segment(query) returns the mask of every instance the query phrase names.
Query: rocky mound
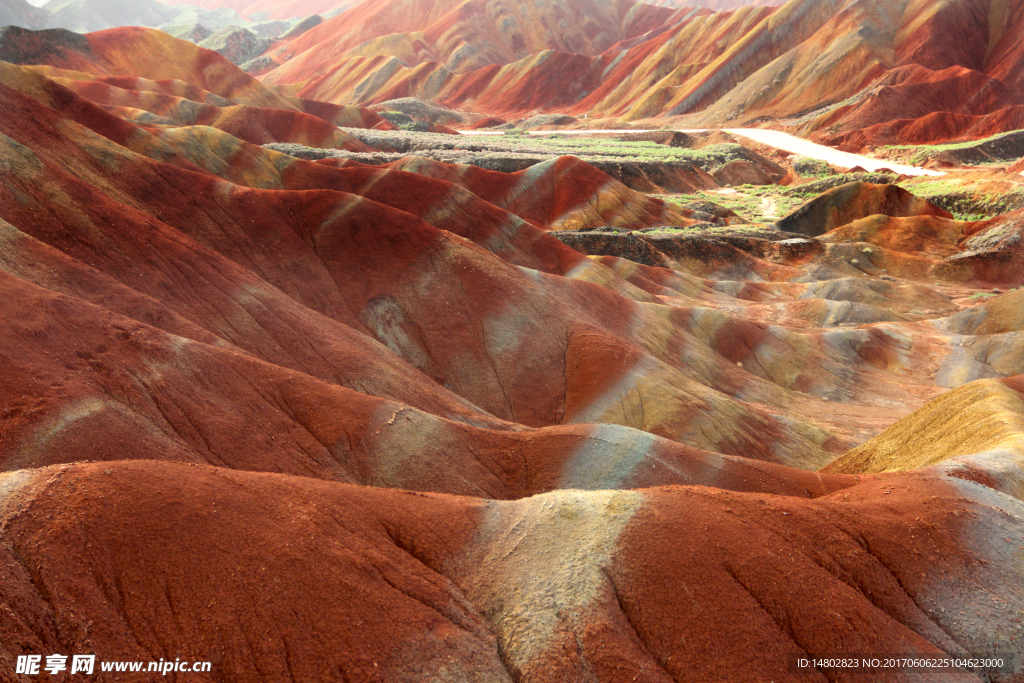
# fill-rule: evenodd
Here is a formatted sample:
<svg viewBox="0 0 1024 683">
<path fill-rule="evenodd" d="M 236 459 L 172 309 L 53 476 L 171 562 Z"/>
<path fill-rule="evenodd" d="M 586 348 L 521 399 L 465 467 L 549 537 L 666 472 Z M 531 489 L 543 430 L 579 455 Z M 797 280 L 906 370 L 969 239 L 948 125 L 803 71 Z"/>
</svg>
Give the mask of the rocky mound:
<svg viewBox="0 0 1024 683">
<path fill-rule="evenodd" d="M 235 26 L 219 30 L 199 42 L 199 46 L 216 52 L 237 65 L 243 64 L 259 56 L 274 42 L 267 38 L 261 38 L 248 29 Z"/>
<path fill-rule="evenodd" d="M 492 128 L 509 125 L 507 121 L 499 117 L 488 116 L 478 120 L 469 126 L 469 130 L 476 130 Z"/>
<path fill-rule="evenodd" d="M 931 216 L 895 217 L 877 214 L 850 223 L 819 237 L 820 242 L 831 243 L 864 243 L 899 252 L 924 255 L 934 258 L 943 259 L 959 252 L 959 244 L 963 240 L 965 232 L 972 224 Z"/>
<path fill-rule="evenodd" d="M 211 36 L 212 32 L 202 25 L 193 23 L 194 24 L 183 24 L 163 25 L 159 29 L 176 38 L 198 44 Z"/>
<path fill-rule="evenodd" d="M 882 215 L 896 217 L 921 216 L 933 216 L 951 219 L 952 214 L 936 207 L 924 199 L 915 196 L 899 186 L 890 184 L 878 185 L 858 181 L 831 189 L 805 204 L 778 222 L 778 227 L 783 230 L 816 237 L 842 226 L 873 215 Z"/>
<path fill-rule="evenodd" d="M 371 109 L 379 113 L 388 112 L 396 112 L 408 116 L 410 120 L 420 121 L 447 126 L 459 125 L 465 122 L 465 117 L 457 111 L 429 102 L 416 98 L 401 98 L 394 100 L 389 100 L 373 106 Z"/>
<path fill-rule="evenodd" d="M 614 257 L 645 265 L 689 272 L 717 279 L 773 278 L 788 270 L 792 274 L 795 268 L 824 253 L 821 243 L 793 234 L 768 229 L 758 232 L 723 228 L 724 221 L 710 215 L 697 213 L 694 218 L 709 221 L 687 227 L 663 226 L 634 231 L 626 231 L 609 227 L 579 232 L 553 232 L 553 236 L 577 250 L 588 255 Z"/>
<path fill-rule="evenodd" d="M 641 132 L 623 134 L 617 137 L 622 140 L 627 141 L 643 142 L 641 141 L 653 142 L 679 148 L 688 148 L 697 146 L 695 137 L 689 134 L 677 131 L 639 131 Z"/>
<path fill-rule="evenodd" d="M 594 160 L 592 164 L 631 189 L 641 192 L 657 194 L 666 193 L 673 194 L 694 192 L 715 187 L 726 180 L 736 180 L 736 176 L 723 177 L 721 173 L 716 177 L 688 162 L 675 163 L 632 161 L 615 162 L 617 161 Z M 767 177 L 759 167 L 749 164 L 752 174 L 762 179 Z M 748 162 L 731 162 L 741 164 Z"/>
<path fill-rule="evenodd" d="M 795 196 L 816 196 L 831 189 L 854 182 L 863 182 L 873 184 L 889 184 L 897 182 L 897 176 L 892 174 L 860 172 L 839 174 L 822 179 L 796 184 L 786 193 Z"/>
<path fill-rule="evenodd" d="M 581 231 L 557 231 L 550 234 L 582 254 L 600 256 L 612 256 L 648 266 L 668 268 L 672 266 L 671 260 L 649 240 L 644 238 L 641 233 L 621 231 L 610 228 Z"/>
<path fill-rule="evenodd" d="M 517 127 L 524 130 L 540 130 L 572 125 L 578 122 L 574 117 L 557 114 L 538 114 L 527 119 L 517 124 Z"/>
<path fill-rule="evenodd" d="M 293 39 L 323 23 L 324 18 L 318 14 L 310 14 L 286 31 L 280 34 L 279 39 L 285 41 Z"/>
<path fill-rule="evenodd" d="M 1017 286 L 1024 283 L 1024 209 L 989 220 L 974 224 L 960 243 L 960 252 L 946 259 L 938 273 L 942 277 L 956 281 L 976 281 L 980 279 L 995 284 L 1010 286 Z"/>
</svg>

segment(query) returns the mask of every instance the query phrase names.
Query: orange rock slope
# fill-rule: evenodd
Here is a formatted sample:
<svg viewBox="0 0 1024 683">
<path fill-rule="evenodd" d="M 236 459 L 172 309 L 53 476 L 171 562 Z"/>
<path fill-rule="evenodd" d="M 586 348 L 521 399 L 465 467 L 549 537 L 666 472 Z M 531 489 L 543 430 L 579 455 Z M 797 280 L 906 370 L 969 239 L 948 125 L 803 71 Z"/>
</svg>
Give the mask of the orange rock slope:
<svg viewBox="0 0 1024 683">
<path fill-rule="evenodd" d="M 337 126 L 392 129 L 392 125 L 368 109 L 317 102 L 286 96 L 260 83 L 218 54 L 153 29 L 137 28 L 112 29 L 83 36 L 62 30 L 30 31 L 8 26 L 0 32 L 0 60 L 29 66 L 123 118 L 155 130 L 166 126 L 208 125 L 255 144 L 286 142 L 359 151 L 370 151 Z"/>
<path fill-rule="evenodd" d="M 191 680 L 741 681 L 849 679 L 840 671 L 789 672 L 793 653 L 1013 654 L 1018 659 L 985 680 L 1021 681 L 1024 524 L 1014 412 L 1024 366 L 1018 291 L 965 302 L 966 293 L 1024 285 L 1019 214 L 964 224 L 883 186 L 858 186 L 828 194 L 828 209 L 852 222 L 816 239 L 748 226 L 666 231 L 661 221 L 692 227 L 683 210 L 631 190 L 577 159 L 559 158 L 512 175 L 412 158 L 384 166 L 302 160 L 257 146 L 211 126 L 146 123 L 86 99 L 95 78 L 125 78 L 96 36 L 34 52 L 47 68 L 0 64 L 0 527 L 0 650 L 4 655 L 96 653 L 102 660 L 209 659 L 215 670 Z M 947 441 L 1001 420 L 1006 426 L 997 441 L 975 441 L 919 468 L 845 467 L 833 474 L 819 471 L 875 436 L 890 443 L 897 418 L 943 414 L 945 389 L 996 391 L 1002 402 L 982 405 Z M 222 75 L 159 67 L 139 75 L 139 103 L 154 93 L 228 110 L 217 98 L 271 97 L 322 118 L 331 107 L 289 98 L 213 61 Z M 623 240 L 643 240 L 661 260 L 655 266 L 624 258 Z M 917 673 L 878 671 L 876 680 L 913 681 Z M 943 681 L 978 681 L 980 675 L 945 672 Z"/>
<path fill-rule="evenodd" d="M 853 678 L 836 669 L 790 670 L 796 655 L 908 652 L 935 659 L 970 649 L 986 655 L 1008 649 L 1022 607 L 1017 556 L 1024 539 L 1021 502 L 967 481 L 908 475 L 854 485 L 815 500 L 680 487 L 614 492 L 561 491 L 509 502 L 368 488 L 294 477 L 137 461 L 74 465 L 3 475 L 5 539 L 3 634 L 16 651 L 90 652 L 102 646 L 100 659 L 212 661 L 213 674 L 187 676 L 192 680 L 307 680 L 420 681 L 431 677 L 495 681 L 833 681 Z M 920 677 L 877 669 L 871 680 L 900 681 Z M 931 674 L 954 683 L 982 680 L 968 673 Z"/>
<path fill-rule="evenodd" d="M 625 39 L 595 56 L 596 43 L 569 44 L 523 38 L 522 47 L 502 52 L 505 43 L 481 30 L 443 29 L 452 47 L 441 49 L 431 40 L 434 17 L 402 10 L 382 0 L 347 11 L 281 48 L 273 58 L 280 66 L 261 77 L 268 83 L 293 84 L 307 97 L 347 103 L 371 103 L 397 97 L 414 96 L 493 115 L 524 115 L 536 111 L 556 111 L 633 120 L 662 116 L 686 116 L 685 126 L 701 126 L 787 118 L 798 131 L 850 149 L 903 142 L 931 143 L 966 137 L 977 138 L 1024 126 L 1021 82 L 1024 6 L 1019 0 L 971 0 L 953 3 L 936 0 L 894 4 L 886 0 L 791 0 L 780 7 L 746 6 L 731 12 L 667 8 L 639 24 L 620 17 Z M 380 25 L 396 26 L 400 34 L 373 28 Z M 520 29 L 509 29 L 506 36 L 518 36 Z"/>
<path fill-rule="evenodd" d="M 439 61 L 452 70 L 464 71 L 492 64 L 503 64 L 548 49 L 592 55 L 600 53 L 622 40 L 633 38 L 660 26 L 674 11 L 627 0 L 596 2 L 592 0 L 552 0 L 541 3 L 504 3 L 491 0 L 366 0 L 269 53 L 283 62 L 271 80 L 282 82 L 293 82 L 304 79 L 347 56 L 391 55 L 403 58 L 409 66 L 425 61 Z"/>
</svg>

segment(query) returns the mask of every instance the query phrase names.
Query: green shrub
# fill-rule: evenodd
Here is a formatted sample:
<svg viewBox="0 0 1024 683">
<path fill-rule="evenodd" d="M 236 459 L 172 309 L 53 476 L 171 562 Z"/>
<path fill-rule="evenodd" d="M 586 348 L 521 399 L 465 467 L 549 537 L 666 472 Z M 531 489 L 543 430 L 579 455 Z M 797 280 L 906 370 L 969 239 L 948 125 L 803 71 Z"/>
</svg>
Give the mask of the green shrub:
<svg viewBox="0 0 1024 683">
<path fill-rule="evenodd" d="M 793 167 L 796 172 L 802 176 L 824 177 L 834 174 L 831 168 L 825 161 L 803 157 L 799 157 L 793 161 Z"/>
</svg>

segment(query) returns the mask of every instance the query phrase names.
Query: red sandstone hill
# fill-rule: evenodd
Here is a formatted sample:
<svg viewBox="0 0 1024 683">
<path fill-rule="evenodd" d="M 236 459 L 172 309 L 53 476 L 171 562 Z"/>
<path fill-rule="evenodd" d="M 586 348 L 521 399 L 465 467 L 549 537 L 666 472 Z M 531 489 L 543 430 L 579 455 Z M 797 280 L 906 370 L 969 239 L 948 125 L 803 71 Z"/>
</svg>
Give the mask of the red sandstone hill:
<svg viewBox="0 0 1024 683">
<path fill-rule="evenodd" d="M 275 56 L 281 66 L 262 77 L 269 83 L 295 83 L 306 97 L 346 103 L 371 103 L 411 95 L 498 116 L 522 115 L 532 111 L 559 111 L 632 120 L 662 116 L 687 116 L 686 125 L 708 125 L 801 117 L 792 123 L 802 132 L 851 149 L 906 141 L 920 143 L 987 135 L 1024 126 L 1024 97 L 1019 74 L 1023 73 L 1024 4 L 1019 0 L 970 0 L 954 3 L 932 0 L 894 5 L 886 0 L 791 0 L 780 7 L 746 6 L 726 14 L 681 10 L 643 22 L 644 31 L 627 30 L 634 37 L 591 57 L 590 46 L 525 41 L 526 56 L 490 53 L 503 43 L 475 30 L 444 32 L 454 46 L 439 50 L 428 40 L 432 18 L 419 19 L 425 38 L 372 37 L 370 27 L 383 23 L 409 31 L 387 3 L 366 3 L 317 27 Z M 469 70 L 477 57 L 492 64 Z M 456 53 L 458 68 L 449 59 Z"/>
<path fill-rule="evenodd" d="M 572 156 L 508 174 L 410 157 L 381 167 L 336 160 L 304 161 L 244 141 L 253 130 L 191 124 L 184 112 L 285 111 L 326 121 L 360 113 L 282 95 L 199 51 L 210 69 L 141 63 L 137 77 L 111 37 L 13 34 L 45 67 L 0 63 L 0 599 L 0 649 L 6 658 L 42 652 L 97 653 L 102 660 L 197 658 L 215 663 L 209 680 L 536 681 L 844 680 L 831 672 L 787 673 L 792 652 L 1022 653 L 1019 549 L 1024 547 L 1020 475 L 1024 422 L 1019 291 L 960 306 L 944 292 L 1024 286 L 1023 221 L 1016 213 L 985 222 L 955 222 L 916 198 L 881 185 L 838 189 L 794 221 L 821 213 L 848 221 L 820 239 L 763 239 L 763 229 L 656 230 L 695 223 L 678 207 L 634 191 Z M 859 443 L 885 455 L 908 424 L 939 422 L 950 458 L 880 469 L 847 456 Z M 975 400 L 969 413 L 948 409 L 951 387 Z M 163 123 L 128 113 L 133 104 L 156 109 Z M 261 106 L 260 97 L 276 97 L 291 110 Z M 978 681 L 977 675 L 945 674 L 943 681 Z M 1020 664 L 1002 680 L 1020 680 Z"/>
<path fill-rule="evenodd" d="M 674 11 L 628 0 L 548 0 L 538 3 L 503 3 L 490 0 L 367 0 L 287 43 L 272 49 L 269 55 L 282 65 L 266 77 L 268 82 L 292 83 L 304 80 L 345 58 L 389 56 L 400 58 L 409 67 L 426 62 L 438 62 L 459 73 L 494 64 L 505 64 L 545 50 L 556 50 L 595 56 L 623 40 L 634 38 L 663 25 Z"/>
<path fill-rule="evenodd" d="M 341 126 L 388 129 L 394 127 L 370 110 L 287 97 L 260 83 L 218 54 L 156 30 L 141 28 L 112 29 L 83 36 L 62 30 L 32 31 L 9 27 L 0 32 L 0 60 L 30 66 L 128 120 L 151 126 L 172 125 L 210 125 L 252 143 L 285 142 L 358 151 L 372 151 L 336 127 Z"/>
<path fill-rule="evenodd" d="M 0 475 L 4 534 L 0 632 L 12 652 L 98 652 L 101 660 L 213 660 L 213 671 L 188 680 L 419 681 L 443 677 L 465 680 L 552 682 L 848 680 L 833 670 L 790 673 L 794 653 L 848 654 L 906 652 L 937 657 L 968 651 L 990 656 L 1012 647 L 1024 591 L 1016 558 L 1024 541 L 1024 513 L 1019 502 L 971 482 L 926 475 L 902 475 L 860 483 L 814 500 L 690 487 L 667 487 L 635 491 L 564 491 L 508 502 L 360 487 L 305 478 L 231 471 L 210 467 L 124 461 L 48 468 Z M 982 679 L 967 673 L 943 673 L 942 681 L 969 683 Z M 914 677 L 882 671 L 872 680 L 903 681 Z"/>
</svg>

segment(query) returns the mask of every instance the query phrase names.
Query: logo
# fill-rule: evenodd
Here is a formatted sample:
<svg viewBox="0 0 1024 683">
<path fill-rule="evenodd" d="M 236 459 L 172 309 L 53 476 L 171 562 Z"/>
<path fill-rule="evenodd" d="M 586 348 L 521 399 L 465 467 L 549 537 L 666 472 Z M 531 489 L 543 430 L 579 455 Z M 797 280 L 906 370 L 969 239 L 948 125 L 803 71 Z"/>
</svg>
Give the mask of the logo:
<svg viewBox="0 0 1024 683">
<path fill-rule="evenodd" d="M 18 655 L 16 665 L 16 674 L 39 675 L 41 671 L 53 675 L 63 672 L 68 671 L 68 655 L 54 654 L 46 657 L 44 666 L 42 655 Z M 71 657 L 70 674 L 80 673 L 90 675 L 94 673 L 96 655 L 75 655 Z"/>
</svg>

